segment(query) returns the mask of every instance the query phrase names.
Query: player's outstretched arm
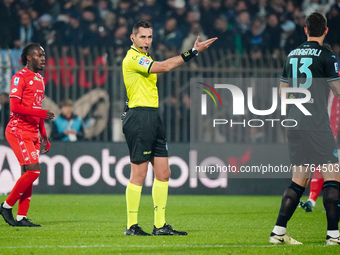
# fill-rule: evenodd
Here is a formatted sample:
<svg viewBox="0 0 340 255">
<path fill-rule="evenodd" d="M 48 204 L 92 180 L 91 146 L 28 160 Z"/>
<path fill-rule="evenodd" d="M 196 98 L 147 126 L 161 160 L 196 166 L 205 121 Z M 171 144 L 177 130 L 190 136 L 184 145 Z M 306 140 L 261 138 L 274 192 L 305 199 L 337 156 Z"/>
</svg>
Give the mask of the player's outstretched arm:
<svg viewBox="0 0 340 255">
<path fill-rule="evenodd" d="M 329 85 L 332 90 L 333 94 L 337 97 L 340 98 L 340 80 L 334 80 L 336 81 L 329 82 Z"/>
<path fill-rule="evenodd" d="M 161 73 L 170 71 L 174 69 L 193 58 L 193 57 L 197 56 L 191 49 L 187 51 L 178 56 L 171 58 L 168 59 L 164 61 L 155 61 L 152 66 L 150 72 L 151 73 Z M 201 52 L 207 49 L 212 43 L 218 39 L 217 37 L 206 40 L 207 41 L 199 42 L 200 38 L 198 35 L 197 39 L 194 44 L 194 49 L 198 51 L 199 52 Z"/>
<path fill-rule="evenodd" d="M 21 100 L 20 99 L 15 97 L 11 97 L 10 100 L 10 108 L 11 112 L 23 115 L 26 115 L 39 117 L 43 119 L 53 119 L 54 117 L 54 113 L 48 110 L 38 109 L 31 109 L 26 107 L 21 104 L 20 103 Z"/>
</svg>

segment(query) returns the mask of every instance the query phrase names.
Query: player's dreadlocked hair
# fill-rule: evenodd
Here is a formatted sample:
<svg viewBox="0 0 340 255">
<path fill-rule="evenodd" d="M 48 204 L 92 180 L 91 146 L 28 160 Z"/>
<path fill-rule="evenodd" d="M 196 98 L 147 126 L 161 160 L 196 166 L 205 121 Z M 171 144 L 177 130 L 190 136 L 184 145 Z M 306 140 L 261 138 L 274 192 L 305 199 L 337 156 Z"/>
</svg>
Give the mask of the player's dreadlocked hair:
<svg viewBox="0 0 340 255">
<path fill-rule="evenodd" d="M 135 33 L 135 36 L 138 32 L 140 27 L 147 28 L 152 28 L 152 26 L 150 22 L 146 21 L 138 21 L 133 27 L 133 31 L 132 31 L 134 35 Z"/>
<path fill-rule="evenodd" d="M 25 66 L 27 65 L 27 56 L 31 54 L 34 48 L 39 47 L 40 47 L 42 46 L 38 43 L 31 43 L 24 47 L 24 48 L 21 55 L 22 64 Z"/>
</svg>

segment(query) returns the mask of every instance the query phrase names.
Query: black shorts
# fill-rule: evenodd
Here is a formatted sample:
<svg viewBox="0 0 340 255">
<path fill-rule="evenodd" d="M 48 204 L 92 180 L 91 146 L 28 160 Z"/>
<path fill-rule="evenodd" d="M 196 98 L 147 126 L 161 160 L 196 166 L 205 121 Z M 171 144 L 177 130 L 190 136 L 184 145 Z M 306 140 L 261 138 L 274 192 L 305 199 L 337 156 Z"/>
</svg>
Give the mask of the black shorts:
<svg viewBox="0 0 340 255">
<path fill-rule="evenodd" d="M 165 134 L 158 110 L 157 108 L 139 107 L 135 107 L 137 108 L 132 108 L 127 111 L 126 115 L 123 119 L 123 132 L 125 136 L 129 149 L 130 155 L 130 159 L 132 163 L 140 163 L 144 162 L 149 161 L 154 157 L 168 157 L 168 149 Z"/>
<path fill-rule="evenodd" d="M 335 142 L 333 134 L 331 131 L 312 131 L 292 130 L 287 131 L 289 152 L 290 160 L 292 165 L 296 165 L 298 166 L 306 164 L 310 164 L 319 165 L 330 163 L 338 163 L 338 153 Z"/>
</svg>

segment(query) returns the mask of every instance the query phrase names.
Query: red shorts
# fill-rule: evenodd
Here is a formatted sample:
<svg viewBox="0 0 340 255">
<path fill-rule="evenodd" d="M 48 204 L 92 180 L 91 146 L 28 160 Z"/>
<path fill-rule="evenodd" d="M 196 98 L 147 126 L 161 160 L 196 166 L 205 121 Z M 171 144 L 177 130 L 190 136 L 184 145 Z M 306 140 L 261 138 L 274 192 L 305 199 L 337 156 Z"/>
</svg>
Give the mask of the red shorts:
<svg viewBox="0 0 340 255">
<path fill-rule="evenodd" d="M 27 165 L 32 164 L 39 163 L 40 145 L 41 144 L 40 139 L 38 133 L 34 134 L 35 133 L 22 133 L 18 134 L 18 133 L 14 134 L 6 131 L 6 138 L 18 160 L 20 165 Z"/>
</svg>

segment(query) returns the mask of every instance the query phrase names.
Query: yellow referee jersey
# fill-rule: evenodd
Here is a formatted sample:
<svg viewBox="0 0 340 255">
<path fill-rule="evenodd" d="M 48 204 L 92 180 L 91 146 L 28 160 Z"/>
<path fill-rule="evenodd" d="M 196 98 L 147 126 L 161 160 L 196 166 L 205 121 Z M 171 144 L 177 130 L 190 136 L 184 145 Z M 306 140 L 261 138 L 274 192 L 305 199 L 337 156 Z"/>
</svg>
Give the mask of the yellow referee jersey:
<svg viewBox="0 0 340 255">
<path fill-rule="evenodd" d="M 156 85 L 157 79 L 157 75 L 149 73 L 154 62 L 151 57 L 135 48 L 136 47 L 131 46 L 131 49 L 127 53 L 123 61 L 122 69 L 124 81 L 127 92 L 127 96 L 129 100 L 129 108 L 142 107 L 147 107 L 158 108 L 158 90 Z"/>
</svg>

